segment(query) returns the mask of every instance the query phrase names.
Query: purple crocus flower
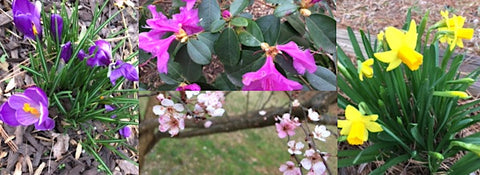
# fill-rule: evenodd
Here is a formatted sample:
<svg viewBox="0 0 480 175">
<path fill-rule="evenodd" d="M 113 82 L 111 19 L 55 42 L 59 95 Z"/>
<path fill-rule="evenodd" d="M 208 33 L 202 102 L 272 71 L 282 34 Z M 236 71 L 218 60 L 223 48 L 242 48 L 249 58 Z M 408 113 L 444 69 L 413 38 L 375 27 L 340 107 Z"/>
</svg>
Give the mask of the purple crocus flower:
<svg viewBox="0 0 480 175">
<path fill-rule="evenodd" d="M 119 130 L 119 134 L 126 138 L 130 137 L 131 133 L 131 130 L 129 126 L 127 126 L 123 127 L 123 128 Z"/>
<path fill-rule="evenodd" d="M 169 46 L 173 41 L 175 39 L 181 42 L 185 42 L 188 40 L 188 36 L 202 31 L 204 29 L 198 25 L 199 21 L 197 9 L 192 9 L 196 0 L 183 0 L 186 2 L 186 6 L 180 8 L 180 13 L 172 15 L 172 19 L 168 19 L 165 15 L 157 12 L 155 6 L 151 5 L 148 7 L 152 14 L 153 18 L 147 20 L 147 28 L 152 29 L 148 32 L 144 32 L 139 35 L 139 47 L 145 51 L 153 54 L 157 59 L 157 68 L 160 73 L 168 73 L 168 68 L 167 64 L 170 57 L 168 50 Z M 166 38 L 163 38 L 163 35 L 167 32 L 173 32 L 174 34 Z"/>
<path fill-rule="evenodd" d="M 115 110 L 115 109 L 116 108 L 111 105 L 105 105 L 105 109 L 107 112 Z M 117 117 L 117 115 L 112 115 L 111 117 L 112 119 Z"/>
<path fill-rule="evenodd" d="M 28 126 L 33 124 L 37 130 L 49 130 L 53 129 L 55 125 L 55 121 L 48 117 L 49 113 L 48 108 L 49 104 L 48 99 L 44 91 L 37 87 L 30 87 L 23 92 L 19 94 L 15 94 L 10 97 L 7 102 L 3 104 L 0 108 L 0 119 L 4 122 L 11 126 L 19 126 L 17 125 Z"/>
<path fill-rule="evenodd" d="M 95 42 L 95 46 L 91 46 L 89 49 L 90 55 L 94 55 L 93 57 L 88 59 L 87 61 L 87 65 L 92 66 L 90 67 L 101 66 L 106 66 L 110 64 L 110 61 L 112 57 L 112 50 L 110 45 L 107 41 L 101 40 L 99 40 Z"/>
<path fill-rule="evenodd" d="M 30 2 L 27 0 L 14 0 L 12 4 L 13 18 L 14 23 L 17 29 L 24 34 L 24 36 L 28 38 L 35 39 L 35 35 L 38 35 L 40 39 L 42 35 L 42 29 L 40 20 L 41 4 L 38 0 L 35 4 L 34 4 Z"/>
<path fill-rule="evenodd" d="M 302 85 L 299 83 L 288 79 L 278 72 L 275 67 L 272 57 L 267 55 L 266 63 L 256 72 L 251 72 L 247 73 L 242 76 L 242 81 L 244 85 L 243 90 L 251 90 L 272 91 L 287 91 L 298 90 L 302 89 Z"/>
<path fill-rule="evenodd" d="M 60 15 L 56 14 L 52 14 L 51 17 L 50 31 L 55 41 L 62 42 L 62 38 L 63 24 L 63 19 Z"/>
<path fill-rule="evenodd" d="M 293 65 L 299 74 L 304 74 L 306 70 L 310 73 L 312 73 L 316 71 L 317 67 L 313 56 L 308 49 L 304 51 L 300 50 L 298 46 L 295 42 L 291 41 L 286 44 L 282 45 L 276 45 L 276 48 L 281 51 L 285 52 L 293 58 Z"/>
<path fill-rule="evenodd" d="M 201 87 L 197 84 L 195 83 L 188 85 L 184 83 L 183 83 L 179 85 L 180 86 L 176 88 L 176 91 L 200 91 L 201 89 Z"/>
<path fill-rule="evenodd" d="M 77 55 L 78 59 L 81 61 L 82 61 L 87 57 L 90 55 L 86 54 L 84 50 L 82 48 Z"/>
<path fill-rule="evenodd" d="M 114 70 L 112 70 L 109 77 L 112 84 L 115 85 L 116 80 L 122 76 L 131 81 L 138 81 L 138 74 L 136 68 L 132 65 L 128 63 L 124 63 L 123 61 L 119 60 L 118 60 L 114 66 Z"/>
<path fill-rule="evenodd" d="M 60 58 L 64 60 L 65 64 L 66 62 L 67 64 L 72 54 L 73 50 L 72 45 L 71 47 L 71 43 L 70 41 L 68 42 L 61 47 Z"/>
</svg>

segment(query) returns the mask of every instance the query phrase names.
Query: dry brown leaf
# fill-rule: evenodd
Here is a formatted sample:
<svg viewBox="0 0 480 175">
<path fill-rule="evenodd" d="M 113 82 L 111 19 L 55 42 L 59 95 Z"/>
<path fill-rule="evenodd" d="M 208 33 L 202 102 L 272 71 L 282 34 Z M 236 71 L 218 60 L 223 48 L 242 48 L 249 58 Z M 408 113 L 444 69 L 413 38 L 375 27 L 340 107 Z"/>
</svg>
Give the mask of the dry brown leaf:
<svg viewBox="0 0 480 175">
<path fill-rule="evenodd" d="M 82 152 L 82 147 L 81 142 L 76 144 L 78 145 L 77 146 L 75 155 L 75 159 L 78 160 L 79 159 Z"/>
<path fill-rule="evenodd" d="M 139 170 L 138 166 L 136 166 L 130 162 L 126 160 L 118 160 L 117 162 L 119 167 L 124 171 L 124 174 L 131 174 L 135 175 L 139 174 Z"/>
<path fill-rule="evenodd" d="M 13 175 L 22 175 L 22 161 L 19 160 L 16 164 L 15 166 L 15 170 Z"/>
<path fill-rule="evenodd" d="M 9 64 L 8 66 L 8 62 L 0 62 L 0 69 L 5 71 L 8 72 L 9 71 L 8 68 Z"/>
<path fill-rule="evenodd" d="M 7 93 L 13 89 L 14 87 L 15 89 L 16 84 L 14 79 L 11 79 L 7 85 L 5 89 L 5 93 Z"/>
<path fill-rule="evenodd" d="M 46 164 L 44 163 L 46 162 L 42 162 L 36 170 L 35 169 L 34 175 L 41 175 L 43 170 L 44 169 Z"/>
<path fill-rule="evenodd" d="M 68 151 L 69 143 L 69 139 L 70 139 L 68 135 L 64 134 L 61 134 L 56 133 L 52 134 L 55 139 L 56 137 L 56 142 L 53 147 L 52 149 L 53 155 L 56 159 L 57 160 L 59 160 L 61 158 L 62 154 Z"/>
</svg>

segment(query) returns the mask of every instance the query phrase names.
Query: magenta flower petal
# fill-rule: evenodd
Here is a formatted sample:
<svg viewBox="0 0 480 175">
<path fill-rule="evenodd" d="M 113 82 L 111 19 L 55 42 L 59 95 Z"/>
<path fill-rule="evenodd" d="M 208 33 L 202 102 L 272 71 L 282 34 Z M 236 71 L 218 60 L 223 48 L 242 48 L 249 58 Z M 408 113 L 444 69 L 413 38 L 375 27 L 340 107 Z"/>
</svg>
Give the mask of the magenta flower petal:
<svg viewBox="0 0 480 175">
<path fill-rule="evenodd" d="M 73 50 L 72 46 L 70 41 L 68 42 L 61 47 L 60 58 L 63 59 L 65 63 L 69 63 L 68 62 L 72 54 Z"/>
<path fill-rule="evenodd" d="M 231 14 L 228 10 L 224 10 L 221 15 L 223 15 L 221 16 L 225 19 L 227 19 L 231 18 Z"/>
<path fill-rule="evenodd" d="M 194 83 L 193 84 L 187 85 L 182 85 L 184 86 L 180 85 L 181 86 L 177 87 L 176 91 L 200 91 L 201 89 L 201 88 L 198 84 Z"/>
<path fill-rule="evenodd" d="M 317 68 L 315 61 L 313 56 L 308 49 L 304 51 L 300 50 L 300 49 L 296 43 L 292 41 L 288 43 L 283 45 L 277 45 L 276 48 L 281 51 L 285 52 L 293 58 L 293 65 L 299 74 L 304 74 L 306 70 L 311 73 L 315 72 Z"/>
<path fill-rule="evenodd" d="M 268 55 L 265 64 L 256 72 L 251 72 L 247 73 L 242 76 L 242 81 L 244 85 L 243 90 L 252 90 L 273 91 L 285 91 L 298 90 L 302 89 L 302 85 L 300 83 L 290 80 L 286 78 L 276 70 L 273 59 Z"/>
<path fill-rule="evenodd" d="M 12 8 L 14 21 L 16 28 L 21 32 L 28 38 L 35 39 L 35 34 L 33 28 L 35 28 L 37 33 L 41 39 L 42 31 L 42 29 L 40 21 L 41 3 L 38 1 L 34 4 L 27 0 L 14 0 L 12 4 Z"/>
<path fill-rule="evenodd" d="M 131 131 L 130 127 L 127 126 L 123 127 L 123 128 L 119 130 L 119 134 L 126 138 L 129 137 L 130 137 L 131 133 Z"/>
<path fill-rule="evenodd" d="M 17 126 L 21 124 L 17 121 L 17 120 L 15 116 L 15 109 L 11 108 L 8 103 L 7 101 L 6 103 L 2 104 L 0 108 L 0 119 L 5 123 L 11 126 Z"/>
<path fill-rule="evenodd" d="M 187 3 L 186 4 L 185 8 L 188 10 L 192 9 L 196 1 L 197 0 L 182 0 Z"/>
<path fill-rule="evenodd" d="M 157 68 L 160 73 L 165 73 L 165 75 L 168 71 L 168 61 L 170 57 L 169 52 L 168 54 L 168 49 L 171 43 L 175 38 L 175 36 L 173 35 L 169 37 L 160 41 L 160 43 L 158 43 L 159 47 L 159 51 L 158 49 L 156 53 L 154 53 L 157 58 Z"/>
<path fill-rule="evenodd" d="M 63 19 L 60 15 L 56 14 L 52 14 L 51 17 L 50 31 L 55 41 L 62 42 L 62 38 L 63 24 Z"/>
</svg>

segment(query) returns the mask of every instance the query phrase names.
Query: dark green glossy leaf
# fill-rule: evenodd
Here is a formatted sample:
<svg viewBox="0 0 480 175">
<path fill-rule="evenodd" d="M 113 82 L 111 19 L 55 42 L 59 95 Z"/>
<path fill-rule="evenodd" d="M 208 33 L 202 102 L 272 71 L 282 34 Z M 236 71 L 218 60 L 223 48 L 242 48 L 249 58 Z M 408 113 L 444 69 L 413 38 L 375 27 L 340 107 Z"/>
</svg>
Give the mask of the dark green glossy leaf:
<svg viewBox="0 0 480 175">
<path fill-rule="evenodd" d="M 211 24 L 211 32 L 214 33 L 218 32 L 222 29 L 223 29 L 224 26 L 226 22 L 224 21 L 226 20 L 220 19 L 219 19 L 215 21 Z"/>
<path fill-rule="evenodd" d="M 181 78 L 182 72 L 182 68 L 179 63 L 178 63 L 171 61 L 168 64 L 168 74 L 164 74 L 160 73 L 160 77 L 162 81 L 163 81 L 167 84 L 173 85 L 177 85 L 184 80 Z"/>
<path fill-rule="evenodd" d="M 241 59 L 237 66 L 225 66 L 225 69 L 227 73 L 227 76 L 231 82 L 237 86 L 243 86 L 242 80 L 242 76 L 246 73 L 248 72 L 252 72 L 256 71 L 261 68 L 261 66 L 265 63 L 265 59 L 264 57 L 262 58 L 263 54 L 259 53 L 255 54 L 255 52 L 253 51 L 247 50 L 243 50 L 241 53 Z"/>
<path fill-rule="evenodd" d="M 213 46 L 215 41 L 218 39 L 219 35 L 219 33 L 215 33 L 203 32 L 201 34 L 197 35 L 197 38 L 204 43 L 205 43 L 212 53 L 214 50 Z"/>
<path fill-rule="evenodd" d="M 232 16 L 235 16 L 241 12 L 246 8 L 249 3 L 249 1 L 247 0 L 234 0 L 232 4 L 230 6 L 230 14 L 231 12 Z"/>
<path fill-rule="evenodd" d="M 209 64 L 211 59 L 211 52 L 209 48 L 206 44 L 199 40 L 194 39 L 190 39 L 187 44 L 188 52 L 188 53 L 190 57 L 195 63 L 203 65 Z"/>
<path fill-rule="evenodd" d="M 230 22 L 230 24 L 235 26 L 242 27 L 247 26 L 248 24 L 248 20 L 246 18 L 240 17 L 237 17 L 233 18 Z"/>
<path fill-rule="evenodd" d="M 332 53 L 334 53 L 336 49 L 336 23 L 334 19 L 325 15 L 319 14 L 314 14 L 307 18 L 306 19 L 306 25 L 309 32 L 310 37 L 313 41 L 315 46 L 319 49 L 321 48 L 326 51 Z"/>
<path fill-rule="evenodd" d="M 193 61 L 193 59 L 191 55 L 187 50 L 189 50 L 188 45 L 187 43 L 187 47 L 182 47 L 184 48 L 180 49 L 176 56 L 175 61 L 179 63 L 181 68 L 182 68 L 182 74 L 188 81 L 193 82 L 198 80 L 202 75 L 202 66 Z M 200 42 L 201 41 L 195 40 L 196 42 Z"/>
<path fill-rule="evenodd" d="M 336 89 L 336 75 L 328 69 L 320 66 L 317 66 L 317 70 L 312 74 L 308 72 L 304 73 L 306 74 L 307 81 L 308 80 L 314 89 L 321 91 L 335 91 Z"/>
<path fill-rule="evenodd" d="M 214 83 L 214 84 L 218 89 L 227 90 L 237 90 L 237 87 L 233 84 L 230 81 L 225 73 L 224 73 L 217 77 Z"/>
<path fill-rule="evenodd" d="M 220 60 L 224 65 L 228 65 L 232 66 L 237 64 L 240 58 L 240 45 L 236 32 L 231 28 L 227 28 L 221 33 L 217 41 L 215 42 L 214 47 L 215 52 L 218 56 Z"/>
<path fill-rule="evenodd" d="M 283 17 L 287 15 L 291 14 L 297 10 L 298 8 L 298 6 L 292 3 L 284 3 L 276 7 L 274 11 L 274 15 L 278 17 Z"/>
<path fill-rule="evenodd" d="M 294 14 L 290 15 L 286 17 L 288 23 L 302 36 L 305 34 L 305 24 L 302 20 L 298 12 Z"/>
<path fill-rule="evenodd" d="M 267 3 L 278 4 L 289 3 L 293 3 L 293 0 L 266 0 Z"/>
<path fill-rule="evenodd" d="M 239 34 L 239 39 L 242 44 L 248 46 L 252 47 L 256 47 L 260 46 L 261 42 L 262 41 L 260 41 L 250 33 L 246 31 L 241 31 Z"/>
<path fill-rule="evenodd" d="M 270 45 L 275 45 L 279 36 L 280 30 L 280 18 L 277 17 L 273 15 L 266 15 L 268 16 L 264 16 L 258 19 L 257 20 L 256 22 L 261 30 L 265 41 L 266 42 Z"/>
<path fill-rule="evenodd" d="M 218 2 L 215 0 L 203 0 L 202 3 L 199 4 L 198 9 L 198 13 L 199 19 L 203 19 L 200 22 L 200 24 L 205 30 L 210 31 L 211 29 L 211 25 L 214 21 L 218 20 L 221 16 L 220 8 Z"/>
<path fill-rule="evenodd" d="M 263 36 L 262 31 L 255 21 L 251 20 L 248 21 L 248 26 L 246 27 L 246 31 L 253 35 L 253 36 L 261 42 L 265 41 Z"/>
</svg>

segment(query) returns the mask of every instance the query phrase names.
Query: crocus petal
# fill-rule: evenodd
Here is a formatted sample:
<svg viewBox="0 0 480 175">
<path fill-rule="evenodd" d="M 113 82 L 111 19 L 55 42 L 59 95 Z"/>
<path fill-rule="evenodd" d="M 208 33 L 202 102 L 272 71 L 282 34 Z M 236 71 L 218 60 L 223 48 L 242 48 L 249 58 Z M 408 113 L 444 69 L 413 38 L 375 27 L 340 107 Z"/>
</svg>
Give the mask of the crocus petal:
<svg viewBox="0 0 480 175">
<path fill-rule="evenodd" d="M 11 96 L 8 101 L 10 106 L 11 107 L 16 110 L 22 109 L 26 103 L 32 105 L 32 103 L 36 105 L 36 102 L 35 102 L 31 99 L 23 94 L 15 94 Z"/>
<path fill-rule="evenodd" d="M 29 97 L 32 101 L 37 102 L 37 104 L 41 103 L 46 105 L 47 107 L 49 104 L 48 99 L 46 94 L 41 88 L 34 86 L 35 87 L 30 87 L 24 91 L 25 96 Z"/>
<path fill-rule="evenodd" d="M 52 14 L 51 17 L 50 31 L 53 36 L 54 40 L 60 42 L 62 41 L 63 22 L 63 18 L 60 15 L 56 14 Z"/>
<path fill-rule="evenodd" d="M 128 63 L 124 63 L 121 67 L 122 73 L 125 78 L 131 81 L 138 81 L 138 73 L 135 67 L 132 65 Z"/>
<path fill-rule="evenodd" d="M 33 27 L 35 27 L 36 31 L 40 38 L 41 38 L 42 33 L 42 29 L 40 21 L 41 2 L 37 1 L 34 6 L 34 4 L 27 0 L 14 0 L 12 4 L 12 8 L 14 21 L 15 25 L 19 31 L 23 33 L 26 37 L 33 39 L 35 39 L 35 37 Z"/>
<path fill-rule="evenodd" d="M 33 31 L 32 20 L 31 21 L 32 17 L 30 14 L 16 14 L 18 15 L 14 15 L 14 20 L 15 26 L 20 32 L 24 34 L 24 36 L 31 39 L 35 39 L 35 36 Z M 37 31 L 38 33 L 38 30 Z"/>
<path fill-rule="evenodd" d="M 22 125 L 26 126 L 31 125 L 38 122 L 39 120 L 40 119 L 36 116 L 32 114 L 21 109 L 17 110 L 16 109 L 15 115 L 18 122 Z M 38 107 L 35 108 L 38 110 Z"/>
<path fill-rule="evenodd" d="M 85 58 L 89 56 L 89 55 L 85 53 L 86 52 L 82 49 L 81 49 L 78 54 L 77 56 L 80 61 L 83 61 Z"/>
<path fill-rule="evenodd" d="M 35 128 L 38 130 L 49 130 L 53 129 L 55 125 L 55 121 L 52 119 L 48 117 L 47 116 L 41 124 L 35 123 Z"/>
<path fill-rule="evenodd" d="M 15 114 L 15 109 L 11 108 L 8 103 L 7 101 L 6 103 L 2 104 L 0 108 L 0 119 L 5 123 L 11 126 L 17 126 L 21 124 L 17 121 Z"/>
<path fill-rule="evenodd" d="M 122 136 L 128 138 L 126 137 L 130 137 L 131 133 L 131 131 L 130 127 L 127 126 L 123 127 L 123 128 L 119 130 L 119 134 L 122 135 Z"/>
<path fill-rule="evenodd" d="M 110 78 L 109 76 L 111 82 L 114 87 L 116 83 L 116 81 L 117 79 L 123 76 L 122 74 L 122 70 L 120 69 L 114 69 L 116 70 L 112 70 L 110 74 Z"/>
<path fill-rule="evenodd" d="M 65 64 L 66 62 L 67 64 L 72 54 L 73 50 L 72 45 L 71 47 L 71 43 L 70 41 L 68 42 L 61 47 L 60 58 L 64 60 Z"/>
<path fill-rule="evenodd" d="M 90 67 L 99 66 L 106 66 L 110 64 L 110 61 L 112 57 L 112 52 L 111 47 L 109 43 L 103 40 L 99 40 L 95 42 L 95 46 L 90 47 L 89 50 L 89 51 L 91 55 L 95 54 L 94 55 L 93 57 L 88 59 L 87 61 L 87 65 L 92 66 Z"/>
</svg>

